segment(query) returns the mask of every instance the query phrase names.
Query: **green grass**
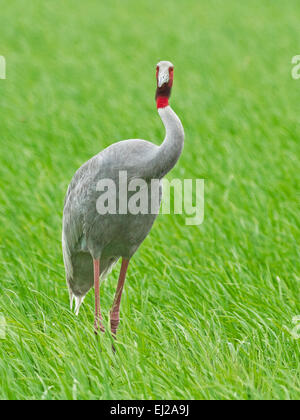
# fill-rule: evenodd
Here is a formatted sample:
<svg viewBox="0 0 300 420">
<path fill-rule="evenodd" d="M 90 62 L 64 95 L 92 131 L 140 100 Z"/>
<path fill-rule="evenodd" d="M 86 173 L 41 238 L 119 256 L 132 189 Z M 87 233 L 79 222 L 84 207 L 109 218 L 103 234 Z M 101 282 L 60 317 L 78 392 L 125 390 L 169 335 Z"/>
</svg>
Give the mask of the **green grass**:
<svg viewBox="0 0 300 420">
<path fill-rule="evenodd" d="M 265 1 L 160 1 L 116 0 L 103 3 L 96 0 L 48 2 L 22 0 L 2 3 L 0 21 L 0 54 L 7 59 L 7 80 L 0 80 L 0 181 L 0 312 L 7 321 L 7 338 L 0 341 L 0 399 L 270 399 L 295 399 L 300 397 L 299 342 L 291 334 L 293 317 L 300 314 L 299 286 L 300 282 L 299 233 L 300 178 L 299 107 L 300 82 L 291 78 L 291 58 L 300 53 L 299 1 Z M 122 303 L 117 355 L 112 354 L 109 334 L 95 339 L 93 332 L 93 292 L 89 293 L 78 319 L 69 310 L 61 251 L 61 221 L 64 195 L 73 173 L 86 160 L 114 141 L 129 138 L 145 138 L 159 144 L 163 137 L 163 127 L 155 109 L 155 64 L 162 59 L 172 60 L 176 66 L 172 105 L 182 120 L 186 134 L 184 154 L 169 178 L 206 178 L 205 221 L 200 227 L 186 227 L 182 216 L 160 216 L 151 233 L 132 261 Z M 116 269 L 101 289 L 102 309 L 106 320 L 113 298 L 118 273 Z"/>
</svg>

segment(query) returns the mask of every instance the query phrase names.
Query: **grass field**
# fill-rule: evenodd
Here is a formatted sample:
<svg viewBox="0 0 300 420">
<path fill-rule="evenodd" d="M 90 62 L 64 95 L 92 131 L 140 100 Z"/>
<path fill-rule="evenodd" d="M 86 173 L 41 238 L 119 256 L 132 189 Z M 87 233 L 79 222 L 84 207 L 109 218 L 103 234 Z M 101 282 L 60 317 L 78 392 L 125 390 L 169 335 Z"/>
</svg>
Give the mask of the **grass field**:
<svg viewBox="0 0 300 420">
<path fill-rule="evenodd" d="M 0 315 L 7 325 L 6 334 L 0 341 L 0 399 L 300 399 L 299 341 L 293 337 L 293 317 L 300 315 L 300 260 L 299 256 L 300 156 L 299 104 L 300 82 L 291 78 L 291 58 L 300 53 L 299 1 L 265 1 L 161 1 L 115 0 L 104 3 L 95 0 L 48 2 L 22 0 L 2 3 L 0 21 L 0 54 L 7 59 L 7 79 L 0 81 L 0 181 Z M 109 334 L 95 339 L 93 331 L 93 292 L 89 293 L 78 319 L 70 312 L 61 251 L 61 223 L 64 195 L 75 170 L 85 161 L 113 142 L 128 138 L 146 138 L 159 145 L 165 133 L 155 107 L 155 66 L 158 60 L 171 60 L 175 65 L 175 80 L 171 104 L 182 120 L 186 134 L 184 154 L 168 178 L 205 178 L 205 221 L 200 227 L 186 227 L 183 216 L 162 215 L 131 263 L 122 304 L 117 354 L 112 354 Z M 101 289 L 102 308 L 106 323 L 119 272 L 116 268 Z"/>
</svg>

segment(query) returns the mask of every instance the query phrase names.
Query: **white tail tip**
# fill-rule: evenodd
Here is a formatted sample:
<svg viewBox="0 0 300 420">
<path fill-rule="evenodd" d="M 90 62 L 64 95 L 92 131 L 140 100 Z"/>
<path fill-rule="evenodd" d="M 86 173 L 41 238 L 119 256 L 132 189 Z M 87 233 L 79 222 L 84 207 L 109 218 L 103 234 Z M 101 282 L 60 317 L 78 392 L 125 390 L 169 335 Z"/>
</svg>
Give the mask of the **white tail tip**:
<svg viewBox="0 0 300 420">
<path fill-rule="evenodd" d="M 78 316 L 80 308 L 81 305 L 84 299 L 84 297 L 76 297 L 75 295 L 75 315 Z"/>
<path fill-rule="evenodd" d="M 73 293 L 70 291 L 70 308 L 71 312 L 73 308 L 74 297 Z"/>
</svg>

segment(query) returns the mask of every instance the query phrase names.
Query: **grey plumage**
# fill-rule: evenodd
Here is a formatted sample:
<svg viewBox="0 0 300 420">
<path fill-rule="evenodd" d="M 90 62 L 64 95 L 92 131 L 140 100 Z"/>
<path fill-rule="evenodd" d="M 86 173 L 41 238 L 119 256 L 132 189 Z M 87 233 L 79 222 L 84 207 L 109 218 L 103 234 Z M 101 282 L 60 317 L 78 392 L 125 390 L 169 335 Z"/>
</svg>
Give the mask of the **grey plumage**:
<svg viewBox="0 0 300 420">
<path fill-rule="evenodd" d="M 120 171 L 127 171 L 128 181 L 138 178 L 145 180 L 149 186 L 152 179 L 161 179 L 176 163 L 181 153 L 184 139 L 184 132 L 180 121 L 172 109 L 168 106 L 158 110 L 166 129 L 166 136 L 162 145 L 158 146 L 144 140 L 126 140 L 113 144 L 85 163 L 75 174 L 69 186 L 65 200 L 63 219 L 63 231 L 62 238 L 64 262 L 66 271 L 66 278 L 69 289 L 71 304 L 75 296 L 77 313 L 84 297 L 94 284 L 93 267 L 93 260 L 101 259 L 101 278 L 105 278 L 120 257 L 130 259 L 147 236 L 158 214 L 110 214 L 102 215 L 97 212 L 96 204 L 101 192 L 97 191 L 97 185 L 100 179 L 111 179 L 115 182 L 118 192 Z M 161 186 L 160 188 L 159 204 L 161 200 Z"/>
</svg>

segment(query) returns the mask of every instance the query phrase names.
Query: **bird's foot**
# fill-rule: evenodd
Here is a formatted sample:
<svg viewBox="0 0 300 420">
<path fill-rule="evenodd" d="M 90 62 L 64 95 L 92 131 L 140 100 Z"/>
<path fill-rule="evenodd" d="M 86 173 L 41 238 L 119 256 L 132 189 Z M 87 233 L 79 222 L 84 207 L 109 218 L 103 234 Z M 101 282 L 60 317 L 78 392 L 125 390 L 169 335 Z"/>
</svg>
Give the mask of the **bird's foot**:
<svg viewBox="0 0 300 420">
<path fill-rule="evenodd" d="M 102 318 L 96 317 L 95 320 L 94 325 L 94 329 L 95 335 L 98 335 L 98 332 L 101 331 L 103 333 L 105 333 L 105 328 L 103 324 Z"/>
<path fill-rule="evenodd" d="M 105 333 L 105 328 L 102 326 L 99 327 L 99 326 L 96 327 L 95 325 L 94 332 L 96 336 L 97 336 L 99 332 L 99 331 L 103 333 Z"/>
</svg>

